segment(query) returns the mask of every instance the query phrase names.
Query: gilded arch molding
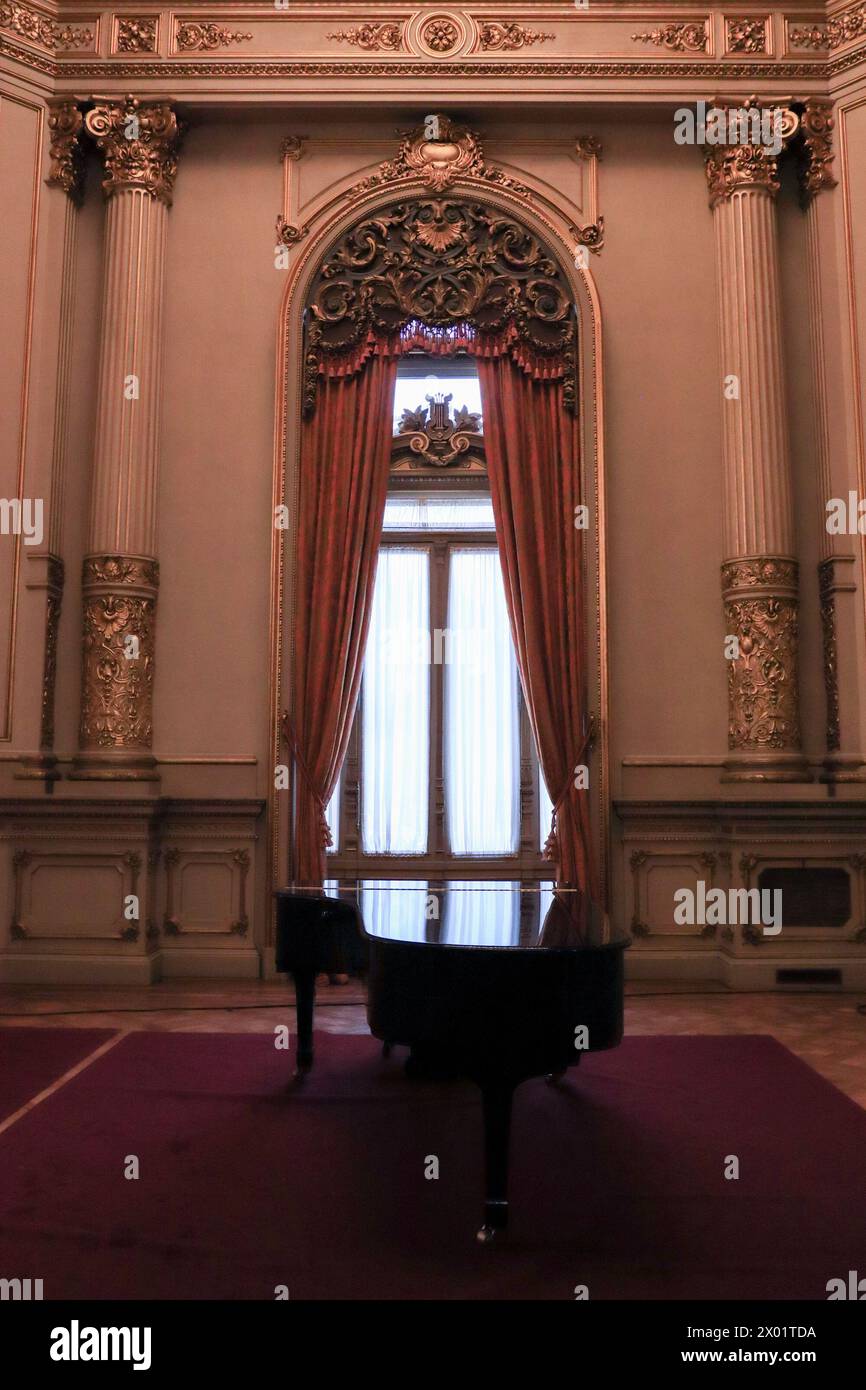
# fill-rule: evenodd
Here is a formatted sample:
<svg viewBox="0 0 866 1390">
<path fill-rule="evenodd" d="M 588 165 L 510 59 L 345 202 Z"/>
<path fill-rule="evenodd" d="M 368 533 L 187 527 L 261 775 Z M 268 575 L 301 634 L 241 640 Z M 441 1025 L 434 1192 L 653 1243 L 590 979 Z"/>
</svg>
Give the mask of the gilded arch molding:
<svg viewBox="0 0 866 1390">
<path fill-rule="evenodd" d="M 518 223 L 542 245 L 567 286 L 577 323 L 577 366 L 576 405 L 580 421 L 582 491 L 596 524 L 587 532 L 586 562 L 591 704 L 598 726 L 593 827 L 604 889 L 607 893 L 610 858 L 610 804 L 605 542 L 604 435 L 602 377 L 602 326 L 599 299 L 586 252 L 585 229 L 576 224 L 574 210 L 564 197 L 559 204 L 530 187 L 518 187 L 463 171 L 447 184 L 447 197 L 456 203 L 472 204 Z M 323 207 L 304 212 L 305 236 L 292 244 L 292 260 L 278 318 L 273 505 L 288 508 L 288 530 L 273 530 L 272 561 L 270 748 L 272 766 L 281 762 L 280 717 L 290 683 L 295 541 L 292 526 L 296 514 L 300 443 L 304 393 L 304 311 L 322 263 L 351 229 L 399 201 L 423 201 L 431 192 L 422 172 L 414 171 L 400 177 L 397 189 L 390 179 L 363 180 Z M 269 801 L 268 889 L 287 878 L 288 795 L 270 788 Z M 590 146 L 580 157 L 598 153 Z"/>
</svg>

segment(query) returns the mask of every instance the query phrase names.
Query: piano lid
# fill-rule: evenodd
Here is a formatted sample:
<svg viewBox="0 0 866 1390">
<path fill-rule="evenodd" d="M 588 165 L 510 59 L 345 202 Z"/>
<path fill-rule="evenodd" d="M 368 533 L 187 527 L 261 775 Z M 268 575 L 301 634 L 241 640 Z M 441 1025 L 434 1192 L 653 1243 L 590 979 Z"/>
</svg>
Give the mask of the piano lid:
<svg viewBox="0 0 866 1390">
<path fill-rule="evenodd" d="M 532 948 L 554 950 L 621 948 L 628 939 L 614 932 L 604 911 L 578 890 L 555 890 L 551 882 L 529 885 L 506 881 L 455 881 L 434 884 L 419 880 L 366 880 L 355 889 L 326 883 L 326 894 L 359 907 L 366 932 L 371 937 L 408 942 L 478 948 Z"/>
</svg>

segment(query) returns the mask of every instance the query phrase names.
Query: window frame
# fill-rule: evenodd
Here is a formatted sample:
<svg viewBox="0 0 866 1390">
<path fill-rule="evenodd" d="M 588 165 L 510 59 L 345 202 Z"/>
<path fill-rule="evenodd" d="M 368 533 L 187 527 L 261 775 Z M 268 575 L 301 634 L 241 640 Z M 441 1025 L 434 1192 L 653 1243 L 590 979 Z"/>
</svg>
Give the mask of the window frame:
<svg viewBox="0 0 866 1390">
<path fill-rule="evenodd" d="M 361 837 L 363 775 L 361 738 L 363 686 L 358 701 L 340 782 L 339 849 L 328 853 L 327 877 L 345 884 L 367 880 L 425 880 L 429 883 L 448 880 L 516 880 L 533 884 L 551 879 L 551 866 L 540 850 L 538 761 L 523 692 L 518 679 L 519 779 L 519 839 L 516 851 L 494 856 L 454 855 L 447 843 L 444 760 L 445 663 L 430 661 L 430 718 L 428 798 L 428 846 L 426 855 L 364 852 Z M 497 534 L 490 530 L 419 530 L 384 531 L 379 548 L 421 549 L 429 553 L 429 632 L 446 628 L 451 555 L 455 550 L 498 550 Z"/>
</svg>

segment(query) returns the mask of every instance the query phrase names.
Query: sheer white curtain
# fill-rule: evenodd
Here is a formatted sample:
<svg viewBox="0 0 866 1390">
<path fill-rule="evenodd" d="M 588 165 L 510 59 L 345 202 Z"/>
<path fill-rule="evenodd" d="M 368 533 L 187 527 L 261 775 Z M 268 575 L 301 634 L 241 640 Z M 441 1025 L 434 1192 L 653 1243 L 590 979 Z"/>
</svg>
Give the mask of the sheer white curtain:
<svg viewBox="0 0 866 1390">
<path fill-rule="evenodd" d="M 499 881 L 474 882 L 456 881 L 447 883 L 443 928 L 441 939 L 450 944 L 498 946 L 516 945 L 519 941 L 520 909 L 519 884 Z"/>
<path fill-rule="evenodd" d="M 426 853 L 428 836 L 429 725 L 430 673 L 429 557 L 425 550 L 384 547 L 380 550 L 362 688 L 362 845 L 365 852 L 415 854 Z"/>
<path fill-rule="evenodd" d="M 372 935 L 409 941 L 424 942 L 426 938 L 426 917 L 427 885 L 426 881 L 369 880 L 362 883 L 361 910 L 366 930 Z"/>
<path fill-rule="evenodd" d="M 466 529 L 495 531 L 495 524 L 491 500 L 487 497 L 440 497 L 408 496 L 387 499 L 383 527 L 385 531 L 404 530 L 459 530 Z"/>
<path fill-rule="evenodd" d="M 543 851 L 550 833 L 553 804 L 552 799 L 548 791 L 540 764 L 538 762 L 537 770 L 538 805 L 539 823 L 539 848 Z"/>
<path fill-rule="evenodd" d="M 451 849 L 454 854 L 490 855 L 515 852 L 519 839 L 519 756 L 518 677 L 507 612 L 499 556 L 495 550 L 452 550 L 450 567 L 447 636 L 443 644 L 445 665 L 445 767 L 447 820 Z"/>
<path fill-rule="evenodd" d="M 553 881 L 548 881 L 539 883 L 539 918 L 538 920 L 539 930 L 543 927 L 545 919 L 553 901 L 553 891 L 555 886 Z"/>
<path fill-rule="evenodd" d="M 328 853 L 337 853 L 339 849 L 340 811 L 340 801 L 342 777 L 341 769 L 332 797 L 326 808 L 326 820 L 331 834 L 332 844 L 328 849 Z"/>
</svg>

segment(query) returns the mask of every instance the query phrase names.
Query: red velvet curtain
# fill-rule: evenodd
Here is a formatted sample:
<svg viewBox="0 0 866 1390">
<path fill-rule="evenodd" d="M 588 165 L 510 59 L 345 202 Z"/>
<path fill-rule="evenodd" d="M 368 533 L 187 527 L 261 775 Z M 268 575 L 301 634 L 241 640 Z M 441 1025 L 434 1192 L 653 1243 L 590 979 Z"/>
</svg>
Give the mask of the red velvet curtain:
<svg viewBox="0 0 866 1390">
<path fill-rule="evenodd" d="M 489 355 L 478 354 L 488 472 L 507 601 L 522 685 L 545 779 L 554 803 L 554 821 L 548 851 L 555 863 L 558 886 L 577 889 L 597 900 L 598 890 L 590 839 L 588 791 L 575 788 L 575 767 L 587 762 L 588 725 L 581 530 L 575 527 L 575 510 L 581 501 L 577 418 L 565 407 L 563 379 L 542 379 L 509 354 Z"/>
<path fill-rule="evenodd" d="M 349 375 L 320 375 L 314 411 L 302 424 L 297 531 L 291 716 L 283 724 L 294 754 L 296 771 L 296 808 L 293 877 L 298 886 L 321 886 L 326 870 L 325 850 L 330 841 L 325 814 L 346 750 L 359 691 L 388 482 L 392 435 L 392 414 L 397 356 L 374 349 L 361 370 Z"/>
</svg>

